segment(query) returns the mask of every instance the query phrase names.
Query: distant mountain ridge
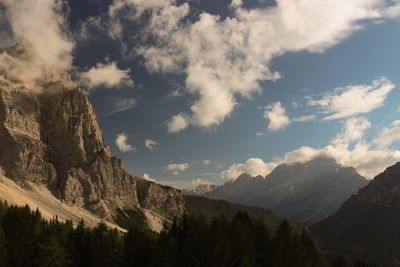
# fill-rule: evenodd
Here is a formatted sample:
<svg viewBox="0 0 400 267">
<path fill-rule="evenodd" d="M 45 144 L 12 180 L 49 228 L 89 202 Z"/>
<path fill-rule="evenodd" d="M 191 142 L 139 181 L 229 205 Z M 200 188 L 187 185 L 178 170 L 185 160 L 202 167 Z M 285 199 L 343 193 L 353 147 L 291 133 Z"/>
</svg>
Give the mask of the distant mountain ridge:
<svg viewBox="0 0 400 267">
<path fill-rule="evenodd" d="M 355 258 L 358 257 L 368 258 L 375 261 L 383 266 L 399 266 L 400 260 L 400 161 L 375 177 L 372 182 L 348 199 L 335 214 L 324 220 L 310 227 L 310 230 L 325 244 L 327 252 L 335 251 L 335 253 Z"/>
<path fill-rule="evenodd" d="M 213 184 L 201 184 L 192 189 L 183 189 L 182 193 L 185 195 L 190 196 L 199 196 L 204 195 L 204 194 L 209 192 L 215 189 L 217 186 Z"/>
<path fill-rule="evenodd" d="M 277 228 L 282 219 L 270 210 L 265 209 L 257 207 L 246 206 L 238 204 L 231 203 L 227 201 L 223 200 L 216 200 L 194 195 L 184 195 L 187 210 L 188 214 L 197 216 L 198 215 L 205 217 L 206 219 L 210 219 L 217 218 L 222 216 L 230 221 L 239 211 L 243 211 L 249 214 L 250 217 L 256 220 L 261 220 L 267 225 L 269 229 L 273 229 Z"/>
<path fill-rule="evenodd" d="M 320 156 L 304 163 L 284 164 L 279 165 L 269 174 L 265 177 L 259 176 L 255 177 L 245 174 L 239 176 L 236 180 L 228 182 L 203 195 L 206 197 L 217 199 L 224 199 L 232 202 L 241 204 L 261 207 L 271 209 L 280 216 L 295 220 L 315 222 L 325 218 L 335 212 L 346 199 L 368 183 L 366 179 L 357 173 L 355 169 L 351 167 L 345 167 L 338 164 L 335 159 L 324 156 Z"/>
</svg>

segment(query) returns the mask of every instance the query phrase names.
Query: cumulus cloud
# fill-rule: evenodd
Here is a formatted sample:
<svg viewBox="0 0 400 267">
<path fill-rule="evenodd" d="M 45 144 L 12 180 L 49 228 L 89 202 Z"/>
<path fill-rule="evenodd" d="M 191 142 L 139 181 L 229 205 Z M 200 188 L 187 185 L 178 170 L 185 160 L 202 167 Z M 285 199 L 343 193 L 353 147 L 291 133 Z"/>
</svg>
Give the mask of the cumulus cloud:
<svg viewBox="0 0 400 267">
<path fill-rule="evenodd" d="M 289 117 L 288 117 L 284 108 L 280 102 L 276 102 L 276 103 L 269 105 L 265 107 L 264 117 L 268 120 L 269 120 L 268 129 L 272 131 L 276 131 L 285 128 L 291 124 Z"/>
<path fill-rule="evenodd" d="M 155 182 L 156 182 L 156 179 L 152 177 L 147 173 L 144 173 L 143 176 L 144 179 L 148 181 Z"/>
<path fill-rule="evenodd" d="M 111 63 L 103 64 L 100 63 L 86 71 L 80 73 L 80 78 L 82 83 L 88 87 L 89 89 L 93 89 L 97 87 L 103 86 L 109 88 L 113 88 L 123 86 L 129 86 L 133 85 L 133 80 L 129 77 L 130 69 L 123 70 L 119 69 L 115 62 L 109 62 Z"/>
<path fill-rule="evenodd" d="M 145 147 L 150 151 L 152 151 L 156 150 L 157 146 L 157 142 L 153 140 L 149 139 L 146 139 L 145 142 Z"/>
<path fill-rule="evenodd" d="M 376 139 L 374 139 L 373 143 L 380 147 L 384 148 L 389 146 L 396 141 L 400 140 L 400 120 L 396 120 L 388 127 L 383 128 L 378 135 Z"/>
<path fill-rule="evenodd" d="M 206 179 L 203 179 L 200 178 L 192 180 L 192 182 L 194 186 L 205 185 L 212 185 L 213 183 Z"/>
<path fill-rule="evenodd" d="M 18 43 L 20 48 L 24 49 L 25 53 L 0 53 L 0 70 L 4 70 L 11 75 L 28 82 L 33 82 L 47 74 L 52 73 L 56 73 L 69 70 L 72 63 L 72 51 L 74 47 L 74 43 L 69 37 L 69 32 L 65 29 L 66 21 L 66 16 L 63 11 L 64 2 L 60 0 L 0 0 L 0 4 L 4 6 L 6 10 L 6 18 L 11 28 L 14 43 Z M 0 43 L 0 47 L 4 45 Z"/>
<path fill-rule="evenodd" d="M 127 152 L 136 151 L 135 147 L 134 147 L 128 143 L 128 135 L 124 133 L 121 133 L 116 136 L 115 143 L 118 148 L 121 152 Z"/>
<path fill-rule="evenodd" d="M 211 163 L 211 161 L 209 160 L 202 160 L 202 164 L 206 166 L 210 165 Z"/>
<path fill-rule="evenodd" d="M 365 131 L 371 127 L 371 123 L 365 118 L 361 117 L 359 118 L 351 118 L 345 121 L 343 128 L 329 144 L 322 148 L 315 148 L 304 146 L 287 153 L 281 158 L 276 159 L 270 162 L 266 162 L 261 159 L 256 159 L 252 158 L 243 163 L 234 164 L 220 174 L 222 178 L 235 179 L 242 173 L 248 173 L 253 176 L 260 175 L 265 176 L 276 166 L 283 163 L 290 164 L 307 161 L 319 156 L 329 156 L 335 158 L 338 163 L 344 166 L 353 166 L 359 173 L 367 178 L 372 178 L 387 168 L 400 160 L 400 151 L 387 149 L 387 145 L 396 140 L 400 139 L 398 133 L 400 123 L 397 121 L 393 122 L 391 126 L 383 129 L 376 138 L 369 142 L 365 138 Z"/>
<path fill-rule="evenodd" d="M 341 119 L 355 116 L 361 114 L 365 114 L 382 106 L 383 106 L 386 99 L 389 94 L 396 86 L 391 81 L 384 77 L 381 77 L 374 80 L 371 85 L 360 85 L 348 86 L 344 88 L 337 88 L 320 99 L 310 99 L 307 103 L 311 106 L 316 106 L 322 109 L 322 110 L 325 115 L 324 120 L 330 120 Z"/>
<path fill-rule="evenodd" d="M 118 21 L 124 16 L 119 15 L 121 11 L 131 10 L 129 20 L 139 20 L 146 13 L 149 20 L 143 29 L 144 40 L 136 45 L 135 52 L 144 57 L 147 68 L 153 72 L 175 72 L 186 74 L 186 90 L 197 97 L 190 108 L 191 112 L 187 115 L 189 119 L 183 119 L 181 112 L 170 121 L 175 121 L 178 117 L 182 123 L 178 130 L 182 130 L 191 125 L 210 127 L 222 123 L 233 111 L 237 103 L 238 96 L 249 97 L 260 90 L 259 81 L 280 79 L 280 75 L 269 68 L 272 59 L 285 53 L 299 51 L 322 52 L 341 41 L 355 31 L 361 28 L 361 20 L 382 18 L 389 7 L 385 0 L 362 0 L 350 1 L 344 0 L 332 1 L 328 0 L 308 1 L 277 0 L 274 7 L 246 9 L 242 6 L 242 1 L 232 1 L 231 6 L 234 15 L 224 18 L 203 11 L 195 20 L 187 20 L 190 12 L 188 3 L 178 4 L 175 0 L 159 1 L 125 0 L 115 0 L 109 12 L 112 19 Z M 118 24 L 117 29 L 121 30 L 122 26 Z M 152 40 L 151 44 L 145 40 Z"/>
<path fill-rule="evenodd" d="M 364 136 L 364 131 L 371 127 L 371 123 L 365 118 L 363 117 L 359 117 L 357 118 L 351 118 L 345 121 L 345 124 L 343 129 L 341 133 L 338 134 L 332 142 L 332 143 L 336 145 L 349 144 L 355 141 L 361 141 Z"/>
<path fill-rule="evenodd" d="M 190 123 L 190 119 L 187 115 L 183 114 L 177 114 L 179 115 L 175 115 L 168 121 L 167 126 L 169 134 L 170 133 L 176 133 L 180 132 L 188 127 Z"/>
<path fill-rule="evenodd" d="M 252 176 L 259 176 L 257 175 L 265 176 L 271 172 L 277 165 L 276 163 L 272 162 L 271 163 L 265 162 L 262 159 L 258 158 L 250 158 L 244 163 L 234 164 L 232 165 L 226 170 L 221 173 L 221 177 L 224 179 L 234 180 L 235 179 L 239 176 L 244 173 L 250 174 Z"/>
<path fill-rule="evenodd" d="M 180 163 L 176 164 L 170 164 L 165 167 L 166 170 L 171 171 L 174 175 L 178 175 L 182 172 L 183 172 L 189 168 L 189 164 L 187 163 Z"/>
</svg>

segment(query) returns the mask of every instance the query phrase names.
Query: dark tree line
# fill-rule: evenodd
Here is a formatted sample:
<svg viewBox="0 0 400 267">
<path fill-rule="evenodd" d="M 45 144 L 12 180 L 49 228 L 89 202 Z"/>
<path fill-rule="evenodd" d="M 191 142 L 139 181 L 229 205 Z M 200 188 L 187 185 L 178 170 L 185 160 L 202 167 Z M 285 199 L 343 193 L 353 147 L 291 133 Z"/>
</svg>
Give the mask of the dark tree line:
<svg viewBox="0 0 400 267">
<path fill-rule="evenodd" d="M 215 266 L 250 267 L 256 266 L 285 267 L 321 267 L 326 266 L 314 245 L 313 241 L 305 230 L 299 233 L 292 228 L 288 221 L 283 220 L 277 230 L 272 232 L 260 221 L 253 221 L 246 212 L 238 212 L 232 220 L 222 218 L 215 218 L 210 221 L 198 216 L 187 216 L 175 221 L 168 229 L 158 234 L 139 227 L 132 227 L 126 234 L 110 229 L 103 223 L 99 224 L 96 228 L 90 229 L 81 223 L 75 228 L 71 222 L 59 222 L 56 218 L 49 221 L 44 220 L 38 210 L 33 212 L 27 207 L 8 206 L 0 202 L 0 267 L 13 266 L 19 267 L 32 266 L 48 267 L 71 266 L 88 266 L 99 267 L 103 266 L 172 267 L 211 267 Z M 370 266 L 358 261 L 356 267 Z"/>
</svg>

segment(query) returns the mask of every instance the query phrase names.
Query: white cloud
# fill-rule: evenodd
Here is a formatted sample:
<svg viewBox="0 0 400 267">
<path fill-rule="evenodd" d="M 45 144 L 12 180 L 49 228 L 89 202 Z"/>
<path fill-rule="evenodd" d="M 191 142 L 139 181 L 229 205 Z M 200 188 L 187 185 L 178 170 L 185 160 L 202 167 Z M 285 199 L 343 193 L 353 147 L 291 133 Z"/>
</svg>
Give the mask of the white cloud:
<svg viewBox="0 0 400 267">
<path fill-rule="evenodd" d="M 177 97 L 182 96 L 182 94 L 181 89 L 177 88 L 179 89 L 176 89 L 170 92 L 169 95 L 169 96 L 173 97 Z"/>
<path fill-rule="evenodd" d="M 351 144 L 352 142 L 359 141 L 363 139 L 365 130 L 366 130 L 371 127 L 371 123 L 365 118 L 363 117 L 359 117 L 357 118 L 351 118 L 346 120 L 345 123 L 344 127 L 341 133 L 337 135 L 333 141 L 332 140 L 332 144 L 336 145 Z"/>
<path fill-rule="evenodd" d="M 269 105 L 265 107 L 264 117 L 269 120 L 268 129 L 272 131 L 276 131 L 285 128 L 291 124 L 289 117 L 288 117 L 284 108 L 280 102 L 276 102 L 276 103 Z"/>
<path fill-rule="evenodd" d="M 315 115 L 302 115 L 304 116 L 300 116 L 292 119 L 293 122 L 307 122 L 312 121 L 317 119 L 317 116 Z"/>
<path fill-rule="evenodd" d="M 74 47 L 74 43 L 69 37 L 69 33 L 65 30 L 66 20 L 66 16 L 63 12 L 63 8 L 64 2 L 57 0 L 0 0 L 0 4 L 4 5 L 6 9 L 6 17 L 11 27 L 15 43 L 19 43 L 25 48 L 25 55 L 14 56 L 10 54 L 0 53 L 0 70 L 4 70 L 13 76 L 28 82 L 34 82 L 37 78 L 42 78 L 45 74 L 62 72 L 70 69 L 72 62 L 72 58 L 71 54 Z"/>
<path fill-rule="evenodd" d="M 175 0 L 160 1 L 126 0 L 116 0 L 110 9 L 110 14 L 113 20 L 120 21 L 119 13 L 125 6 L 132 10 L 130 19 L 137 20 L 145 13 L 151 15 L 148 22 L 143 29 L 143 35 L 154 41 L 151 46 L 148 42 L 138 43 L 135 51 L 144 57 L 146 66 L 150 71 L 165 72 L 177 72 L 185 74 L 187 91 L 199 98 L 190 106 L 191 112 L 180 131 L 191 125 L 210 127 L 220 124 L 231 114 L 237 103 L 237 96 L 249 97 L 260 90 L 259 81 L 276 80 L 281 76 L 269 68 L 269 64 L 273 58 L 289 52 L 302 51 L 321 52 L 338 43 L 355 31 L 361 28 L 361 21 L 368 19 L 382 18 L 387 8 L 386 0 L 341 0 L 333 1 L 327 0 L 307 1 L 277 0 L 275 7 L 261 8 L 248 10 L 242 7 L 242 1 L 233 1 L 231 5 L 234 15 L 224 18 L 203 11 L 194 22 L 188 22 L 189 6 L 186 2 L 178 6 Z M 116 28 L 121 29 L 121 23 Z"/>
<path fill-rule="evenodd" d="M 393 0 L 391 1 L 395 4 L 384 10 L 383 15 L 384 16 L 390 17 L 392 18 L 396 18 L 400 17 L 400 1 L 398 0 Z"/>
<path fill-rule="evenodd" d="M 115 62 L 111 62 L 107 64 L 102 64 L 100 63 L 95 66 L 84 72 L 80 73 L 80 78 L 83 84 L 89 87 L 89 89 L 93 89 L 97 87 L 102 86 L 112 88 L 123 86 L 129 86 L 133 85 L 133 82 L 129 75 L 130 69 L 123 70 L 119 69 Z"/>
<path fill-rule="evenodd" d="M 177 114 L 179 115 L 174 115 L 168 122 L 167 126 L 169 134 L 170 133 L 177 133 L 185 129 L 189 126 L 190 120 L 190 119 L 187 115 L 183 114 Z"/>
<path fill-rule="evenodd" d="M 105 116 L 107 117 L 115 114 L 121 112 L 126 111 L 131 109 L 136 106 L 137 101 L 135 98 L 127 97 L 121 97 L 115 96 L 117 97 L 114 97 L 107 99 L 107 103 L 109 104 L 108 109 L 109 109 L 106 115 Z"/>
<path fill-rule="evenodd" d="M 121 133 L 116 136 L 115 143 L 118 148 L 121 152 L 125 152 L 136 151 L 135 147 L 134 147 L 128 143 L 128 138 L 127 134 L 123 133 Z"/>
<path fill-rule="evenodd" d="M 376 139 L 374 139 L 373 143 L 380 147 L 384 148 L 389 146 L 396 141 L 400 140 L 400 120 L 397 120 L 392 123 L 390 127 L 386 127 L 381 130 Z"/>
<path fill-rule="evenodd" d="M 189 164 L 187 163 L 180 163 L 178 164 L 170 164 L 165 167 L 166 170 L 170 171 L 175 175 L 177 175 L 183 172 L 189 168 Z"/>
<path fill-rule="evenodd" d="M 365 114 L 384 105 L 384 103 L 388 95 L 396 86 L 391 81 L 384 77 L 381 77 L 374 80 L 371 85 L 360 85 L 348 86 L 344 88 L 338 88 L 329 93 L 320 100 L 311 99 L 308 101 L 308 105 L 320 107 L 326 115 L 323 119 L 327 120 L 331 120 L 347 118 L 361 114 Z"/>
<path fill-rule="evenodd" d="M 323 152 L 313 148 L 305 146 L 303 146 L 295 150 L 289 152 L 284 155 L 283 160 L 276 160 L 277 165 L 278 164 L 285 163 L 290 164 L 300 162 L 304 162 L 320 155 L 321 155 L 325 154 Z"/>
<path fill-rule="evenodd" d="M 234 164 L 220 174 L 222 178 L 235 179 L 242 173 L 248 173 L 253 176 L 259 175 L 266 176 L 276 165 L 284 163 L 290 164 L 298 162 L 304 162 L 321 155 L 330 156 L 336 159 L 337 162 L 345 166 L 352 166 L 362 175 L 368 178 L 372 178 L 400 160 L 400 151 L 396 150 L 389 150 L 386 146 L 395 140 L 400 139 L 398 133 L 400 127 L 400 123 L 396 121 L 389 127 L 382 130 L 378 136 L 370 142 L 365 141 L 365 131 L 371 127 L 371 123 L 365 118 L 351 118 L 346 121 L 343 128 L 331 142 L 331 143 L 322 148 L 313 148 L 305 146 L 287 153 L 280 159 L 276 159 L 270 162 L 265 162 L 261 159 L 257 159 L 251 158 L 244 163 Z M 376 147 L 381 144 L 382 148 Z"/>
<path fill-rule="evenodd" d="M 78 33 L 78 38 L 79 36 L 80 41 L 86 41 L 91 38 L 91 33 L 95 30 L 101 31 L 103 27 L 101 17 L 91 16 L 90 16 L 83 21 L 82 21 L 80 25 L 80 29 Z"/>
<path fill-rule="evenodd" d="M 143 177 L 144 179 L 148 181 L 155 182 L 156 182 L 156 179 L 150 176 L 149 174 L 145 173 L 144 172 Z"/>
<path fill-rule="evenodd" d="M 205 185 L 209 185 L 213 184 L 213 183 L 206 179 L 201 179 L 200 178 L 192 180 L 192 182 L 194 186 Z"/>
<path fill-rule="evenodd" d="M 244 163 L 234 164 L 229 167 L 229 168 L 221 173 L 221 177 L 224 179 L 234 180 L 235 179 L 239 176 L 244 173 L 247 173 L 251 175 L 251 176 L 255 176 L 259 175 L 264 176 L 271 172 L 276 166 L 276 163 L 271 162 L 271 163 L 264 162 L 262 159 L 258 158 L 250 158 Z"/>
<path fill-rule="evenodd" d="M 209 160 L 202 160 L 202 164 L 206 166 L 210 165 L 211 163 L 211 161 Z"/>
<path fill-rule="evenodd" d="M 146 139 L 145 142 L 145 146 L 149 151 L 153 151 L 156 150 L 157 144 L 157 142 L 153 140 L 149 139 Z"/>
</svg>

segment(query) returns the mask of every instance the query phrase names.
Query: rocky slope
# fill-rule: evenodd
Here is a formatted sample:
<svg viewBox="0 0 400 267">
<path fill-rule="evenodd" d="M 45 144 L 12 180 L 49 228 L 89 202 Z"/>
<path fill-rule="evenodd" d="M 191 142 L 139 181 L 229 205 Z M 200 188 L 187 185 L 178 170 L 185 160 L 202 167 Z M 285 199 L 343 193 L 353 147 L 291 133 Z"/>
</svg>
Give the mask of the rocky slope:
<svg viewBox="0 0 400 267">
<path fill-rule="evenodd" d="M 341 207 L 339 211 L 325 220 L 314 225 L 309 229 L 324 243 L 328 254 L 334 251 L 338 254 L 349 256 L 355 258 L 359 257 L 368 258 L 375 261 L 383 266 L 398 266 L 400 258 L 400 163 L 398 163 L 388 168 L 382 173 L 375 177 L 373 181 L 347 200 Z"/>
<path fill-rule="evenodd" d="M 367 184 L 367 180 L 358 174 L 354 168 L 340 166 L 333 158 L 325 157 L 318 157 L 310 161 L 304 163 L 288 164 L 282 164 L 276 167 L 270 174 L 265 177 L 252 177 L 246 174 L 242 175 L 235 180 L 224 184 L 205 194 L 204 196 L 217 199 L 223 199 L 237 203 L 271 209 L 279 215 L 288 218 L 295 220 L 315 222 L 333 214 L 348 197 L 357 192 L 357 190 Z"/>
<path fill-rule="evenodd" d="M 153 212 L 165 218 L 171 218 L 182 215 L 185 209 L 184 202 L 181 192 L 170 187 L 162 186 L 127 173 L 121 160 L 112 156 L 110 149 L 104 143 L 103 136 L 94 111 L 84 91 L 70 81 L 66 75 L 51 75 L 35 85 L 27 86 L 22 82 L 3 73 L 0 76 L 0 165 L 6 176 L 23 187 L 28 183 L 44 185 L 59 199 L 66 203 L 81 207 L 102 218 L 112 222 L 115 218 L 117 210 L 138 209 L 145 209 Z"/>
</svg>

